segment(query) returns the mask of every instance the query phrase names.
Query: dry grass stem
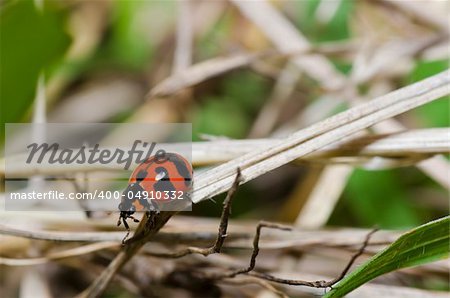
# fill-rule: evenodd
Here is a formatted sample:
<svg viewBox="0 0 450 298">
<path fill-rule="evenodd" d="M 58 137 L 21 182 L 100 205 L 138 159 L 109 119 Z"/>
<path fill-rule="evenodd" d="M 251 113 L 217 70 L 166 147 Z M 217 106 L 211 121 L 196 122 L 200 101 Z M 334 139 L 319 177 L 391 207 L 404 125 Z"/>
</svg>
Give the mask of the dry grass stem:
<svg viewBox="0 0 450 298">
<path fill-rule="evenodd" d="M 25 258 L 17 259 L 0 257 L 0 265 L 13 266 L 26 266 L 43 264 L 51 261 L 56 260 L 83 255 L 95 252 L 101 250 L 121 247 L 117 242 L 98 242 L 96 243 L 90 244 L 52 253 L 51 253 L 43 257 L 33 258 Z"/>
<path fill-rule="evenodd" d="M 375 156 L 384 157 L 407 158 L 413 156 L 426 158 L 432 155 L 450 152 L 450 143 L 448 136 L 450 132 L 449 128 L 432 128 L 391 133 L 359 136 L 343 139 L 319 149 L 315 152 L 299 158 L 304 161 L 313 162 L 324 159 L 330 159 L 334 157 L 351 156 L 357 158 L 362 157 L 366 158 Z M 265 139 L 233 140 L 217 140 L 206 142 L 192 142 L 192 162 L 194 166 L 212 164 L 225 162 L 257 150 L 262 147 L 267 147 L 281 140 L 279 139 Z M 14 163 L 8 169 L 8 173 L 13 176 L 26 177 L 36 174 L 54 175 L 80 172 L 121 170 L 123 166 L 119 164 L 97 165 L 53 165 L 46 163 L 44 158 L 43 164 L 37 165 L 22 166 L 22 162 Z M 186 144 L 160 144 L 161 147 L 176 151 L 180 148 L 186 148 Z M 12 161 L 27 158 L 23 155 L 11 156 Z M 5 173 L 4 163 L 0 170 L 0 174 Z"/>
<path fill-rule="evenodd" d="M 384 120 L 390 118 L 443 96 L 449 94 L 450 90 L 449 85 L 450 78 L 448 70 L 439 74 L 409 86 L 400 89 L 343 112 L 295 133 L 289 137 L 278 142 L 273 146 L 242 156 L 199 175 L 196 179 L 194 190 L 193 202 L 197 203 L 220 193 L 229 188 L 232 182 L 231 176 L 235 168 L 242 168 L 244 182 L 248 181 L 304 155 L 311 153 L 323 147 Z"/>
</svg>

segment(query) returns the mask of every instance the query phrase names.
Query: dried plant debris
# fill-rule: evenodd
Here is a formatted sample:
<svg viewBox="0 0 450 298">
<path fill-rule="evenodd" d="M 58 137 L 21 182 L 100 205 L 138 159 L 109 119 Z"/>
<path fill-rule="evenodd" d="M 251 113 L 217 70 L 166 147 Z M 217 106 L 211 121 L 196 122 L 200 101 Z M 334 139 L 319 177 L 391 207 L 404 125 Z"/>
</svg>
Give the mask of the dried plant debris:
<svg viewBox="0 0 450 298">
<path fill-rule="evenodd" d="M 2 297 L 345 297 L 448 297 L 449 259 L 450 121 L 449 106 L 450 90 L 448 5 L 443 1 L 242 1 L 185 0 L 181 1 L 10 1 L 1 7 L 1 90 L 3 123 L 32 123 L 31 135 L 9 131 L 6 124 L 0 135 L 5 148 L 0 155 L 0 221 L 0 291 Z M 178 177 L 181 167 L 161 166 L 153 178 L 147 162 L 157 156 L 153 153 L 125 169 L 120 159 L 104 163 L 56 162 L 50 156 L 63 156 L 68 148 L 83 146 L 85 153 L 96 149 L 94 143 L 79 141 L 68 129 L 73 124 L 89 127 L 82 130 L 90 136 L 100 135 L 99 142 L 106 151 L 135 152 L 134 143 L 125 141 L 132 137 L 153 135 L 159 148 L 187 155 L 186 176 Z M 105 187 L 120 195 L 131 189 L 132 201 L 123 211 L 117 203 L 111 208 L 91 210 L 99 200 L 70 200 L 71 210 L 50 209 L 47 200 L 33 200 L 31 212 L 8 208 L 8 196 L 11 190 L 35 193 L 48 187 L 82 196 L 92 193 L 106 180 L 114 182 Z M 138 190 L 153 191 L 158 181 L 176 191 L 176 179 L 184 183 L 193 211 L 160 209 L 160 203 L 137 199 Z M 30 155 L 11 149 L 29 139 L 36 144 L 53 139 L 53 131 L 38 128 L 53 125 L 69 146 L 48 151 L 40 162 L 25 162 Z M 187 137 L 178 128 L 190 123 Z M 98 131 L 90 126 L 97 122 Z"/>
</svg>

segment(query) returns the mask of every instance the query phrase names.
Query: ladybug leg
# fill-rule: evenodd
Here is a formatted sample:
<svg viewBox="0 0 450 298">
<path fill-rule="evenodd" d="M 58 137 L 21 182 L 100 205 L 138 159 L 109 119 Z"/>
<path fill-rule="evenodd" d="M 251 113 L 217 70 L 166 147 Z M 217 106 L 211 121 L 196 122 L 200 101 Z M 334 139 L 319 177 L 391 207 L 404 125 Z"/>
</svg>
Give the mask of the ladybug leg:
<svg viewBox="0 0 450 298">
<path fill-rule="evenodd" d="M 154 205 L 155 209 L 155 211 L 158 215 L 160 212 L 160 210 L 158 204 L 155 203 Z"/>
<path fill-rule="evenodd" d="M 127 230 L 127 232 L 125 236 L 122 240 L 122 245 L 124 245 L 126 240 L 128 237 L 130 233 L 130 229 L 125 217 L 120 218 L 122 219 L 124 225 Z"/>
<path fill-rule="evenodd" d="M 119 215 L 119 218 L 117 222 L 117 226 L 120 226 L 122 221 L 123 216 L 122 213 Z"/>
<path fill-rule="evenodd" d="M 120 226 L 122 221 L 123 220 L 127 220 L 125 219 L 129 216 L 128 215 L 125 211 L 121 211 L 119 217 L 117 224 L 117 226 Z M 120 205 L 119 206 L 120 208 Z"/>
<path fill-rule="evenodd" d="M 122 220 L 125 227 L 128 231 L 130 230 L 129 226 L 127 222 L 127 219 L 124 217 L 122 217 Z"/>
<path fill-rule="evenodd" d="M 135 213 L 135 206 L 132 206 L 130 210 L 130 212 L 129 210 L 126 216 L 126 218 L 130 218 L 133 219 L 134 222 L 138 222 L 140 221 L 133 216 L 131 215 Z"/>
<path fill-rule="evenodd" d="M 146 210 L 152 212 L 156 212 L 158 215 L 160 212 L 158 205 L 151 200 L 149 203 L 149 201 L 145 199 L 141 199 L 139 202 L 144 208 Z"/>
<path fill-rule="evenodd" d="M 157 215 L 158 213 L 159 215 L 160 211 L 158 204 L 152 201 L 150 205 L 149 203 L 149 211 L 156 212 Z"/>
<path fill-rule="evenodd" d="M 133 219 L 133 221 L 137 223 L 138 222 L 140 221 L 134 217 L 130 215 L 127 217 Z"/>
</svg>

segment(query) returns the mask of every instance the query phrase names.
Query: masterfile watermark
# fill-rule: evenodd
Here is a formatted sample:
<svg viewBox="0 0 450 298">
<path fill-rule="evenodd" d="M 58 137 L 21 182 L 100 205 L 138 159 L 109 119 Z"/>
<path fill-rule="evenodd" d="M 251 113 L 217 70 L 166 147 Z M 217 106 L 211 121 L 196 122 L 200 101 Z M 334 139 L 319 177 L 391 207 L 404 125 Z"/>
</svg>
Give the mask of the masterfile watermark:
<svg viewBox="0 0 450 298">
<path fill-rule="evenodd" d="M 191 164 L 192 146 L 192 125 L 187 123 L 54 123 L 36 124 L 8 123 L 5 127 L 5 169 L 4 173 L 5 191 L 5 210 L 16 211 L 87 211 L 114 212 L 123 211 L 119 206 L 130 207 L 125 211 L 147 206 L 146 202 L 155 205 L 162 211 L 186 211 L 191 209 L 191 199 L 193 172 Z"/>
<path fill-rule="evenodd" d="M 100 145 L 96 143 L 91 149 L 84 145 L 77 149 L 70 148 L 60 149 L 60 145 L 56 142 L 51 144 L 45 143 L 32 143 L 26 147 L 30 150 L 26 162 L 28 164 L 32 163 L 36 157 L 35 163 L 41 164 L 48 153 L 49 155 L 47 161 L 50 164 L 71 164 L 75 163 L 80 164 L 93 164 L 97 163 L 102 164 L 110 164 L 114 161 L 119 164 L 124 164 L 123 169 L 128 170 L 133 162 L 133 161 L 138 164 L 143 162 L 153 155 L 157 158 L 157 162 L 161 163 L 166 160 L 165 151 L 164 149 L 158 149 L 154 155 L 153 153 L 156 146 L 156 142 L 149 143 L 139 140 L 135 140 L 130 150 L 126 151 L 118 148 L 110 149 L 99 149 Z M 139 150 L 138 148 L 139 144 L 142 144 L 142 148 L 147 150 Z M 132 159 L 135 155 L 136 159 Z"/>
</svg>

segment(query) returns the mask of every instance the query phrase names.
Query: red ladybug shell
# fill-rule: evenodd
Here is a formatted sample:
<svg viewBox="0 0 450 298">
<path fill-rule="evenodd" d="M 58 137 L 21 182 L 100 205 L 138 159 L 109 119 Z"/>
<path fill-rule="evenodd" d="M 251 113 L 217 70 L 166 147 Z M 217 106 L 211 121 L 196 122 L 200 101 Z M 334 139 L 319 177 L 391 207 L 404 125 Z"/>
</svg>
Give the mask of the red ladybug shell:
<svg viewBox="0 0 450 298">
<path fill-rule="evenodd" d="M 140 183 L 144 190 L 148 192 L 150 197 L 154 197 L 159 206 L 159 204 L 167 202 L 169 200 L 160 199 L 156 199 L 156 192 L 175 191 L 178 196 L 180 190 L 185 193 L 190 192 L 192 185 L 192 180 L 193 172 L 191 164 L 186 159 L 180 155 L 175 153 L 165 153 L 164 158 L 163 159 L 159 159 L 155 156 L 150 157 L 135 168 L 129 179 L 129 184 L 137 181 L 138 172 L 145 171 L 145 178 Z M 164 181 L 157 179 L 158 171 L 165 171 L 169 174 L 165 176 Z M 136 211 L 143 211 L 143 208 L 141 204 L 134 204 Z"/>
</svg>

